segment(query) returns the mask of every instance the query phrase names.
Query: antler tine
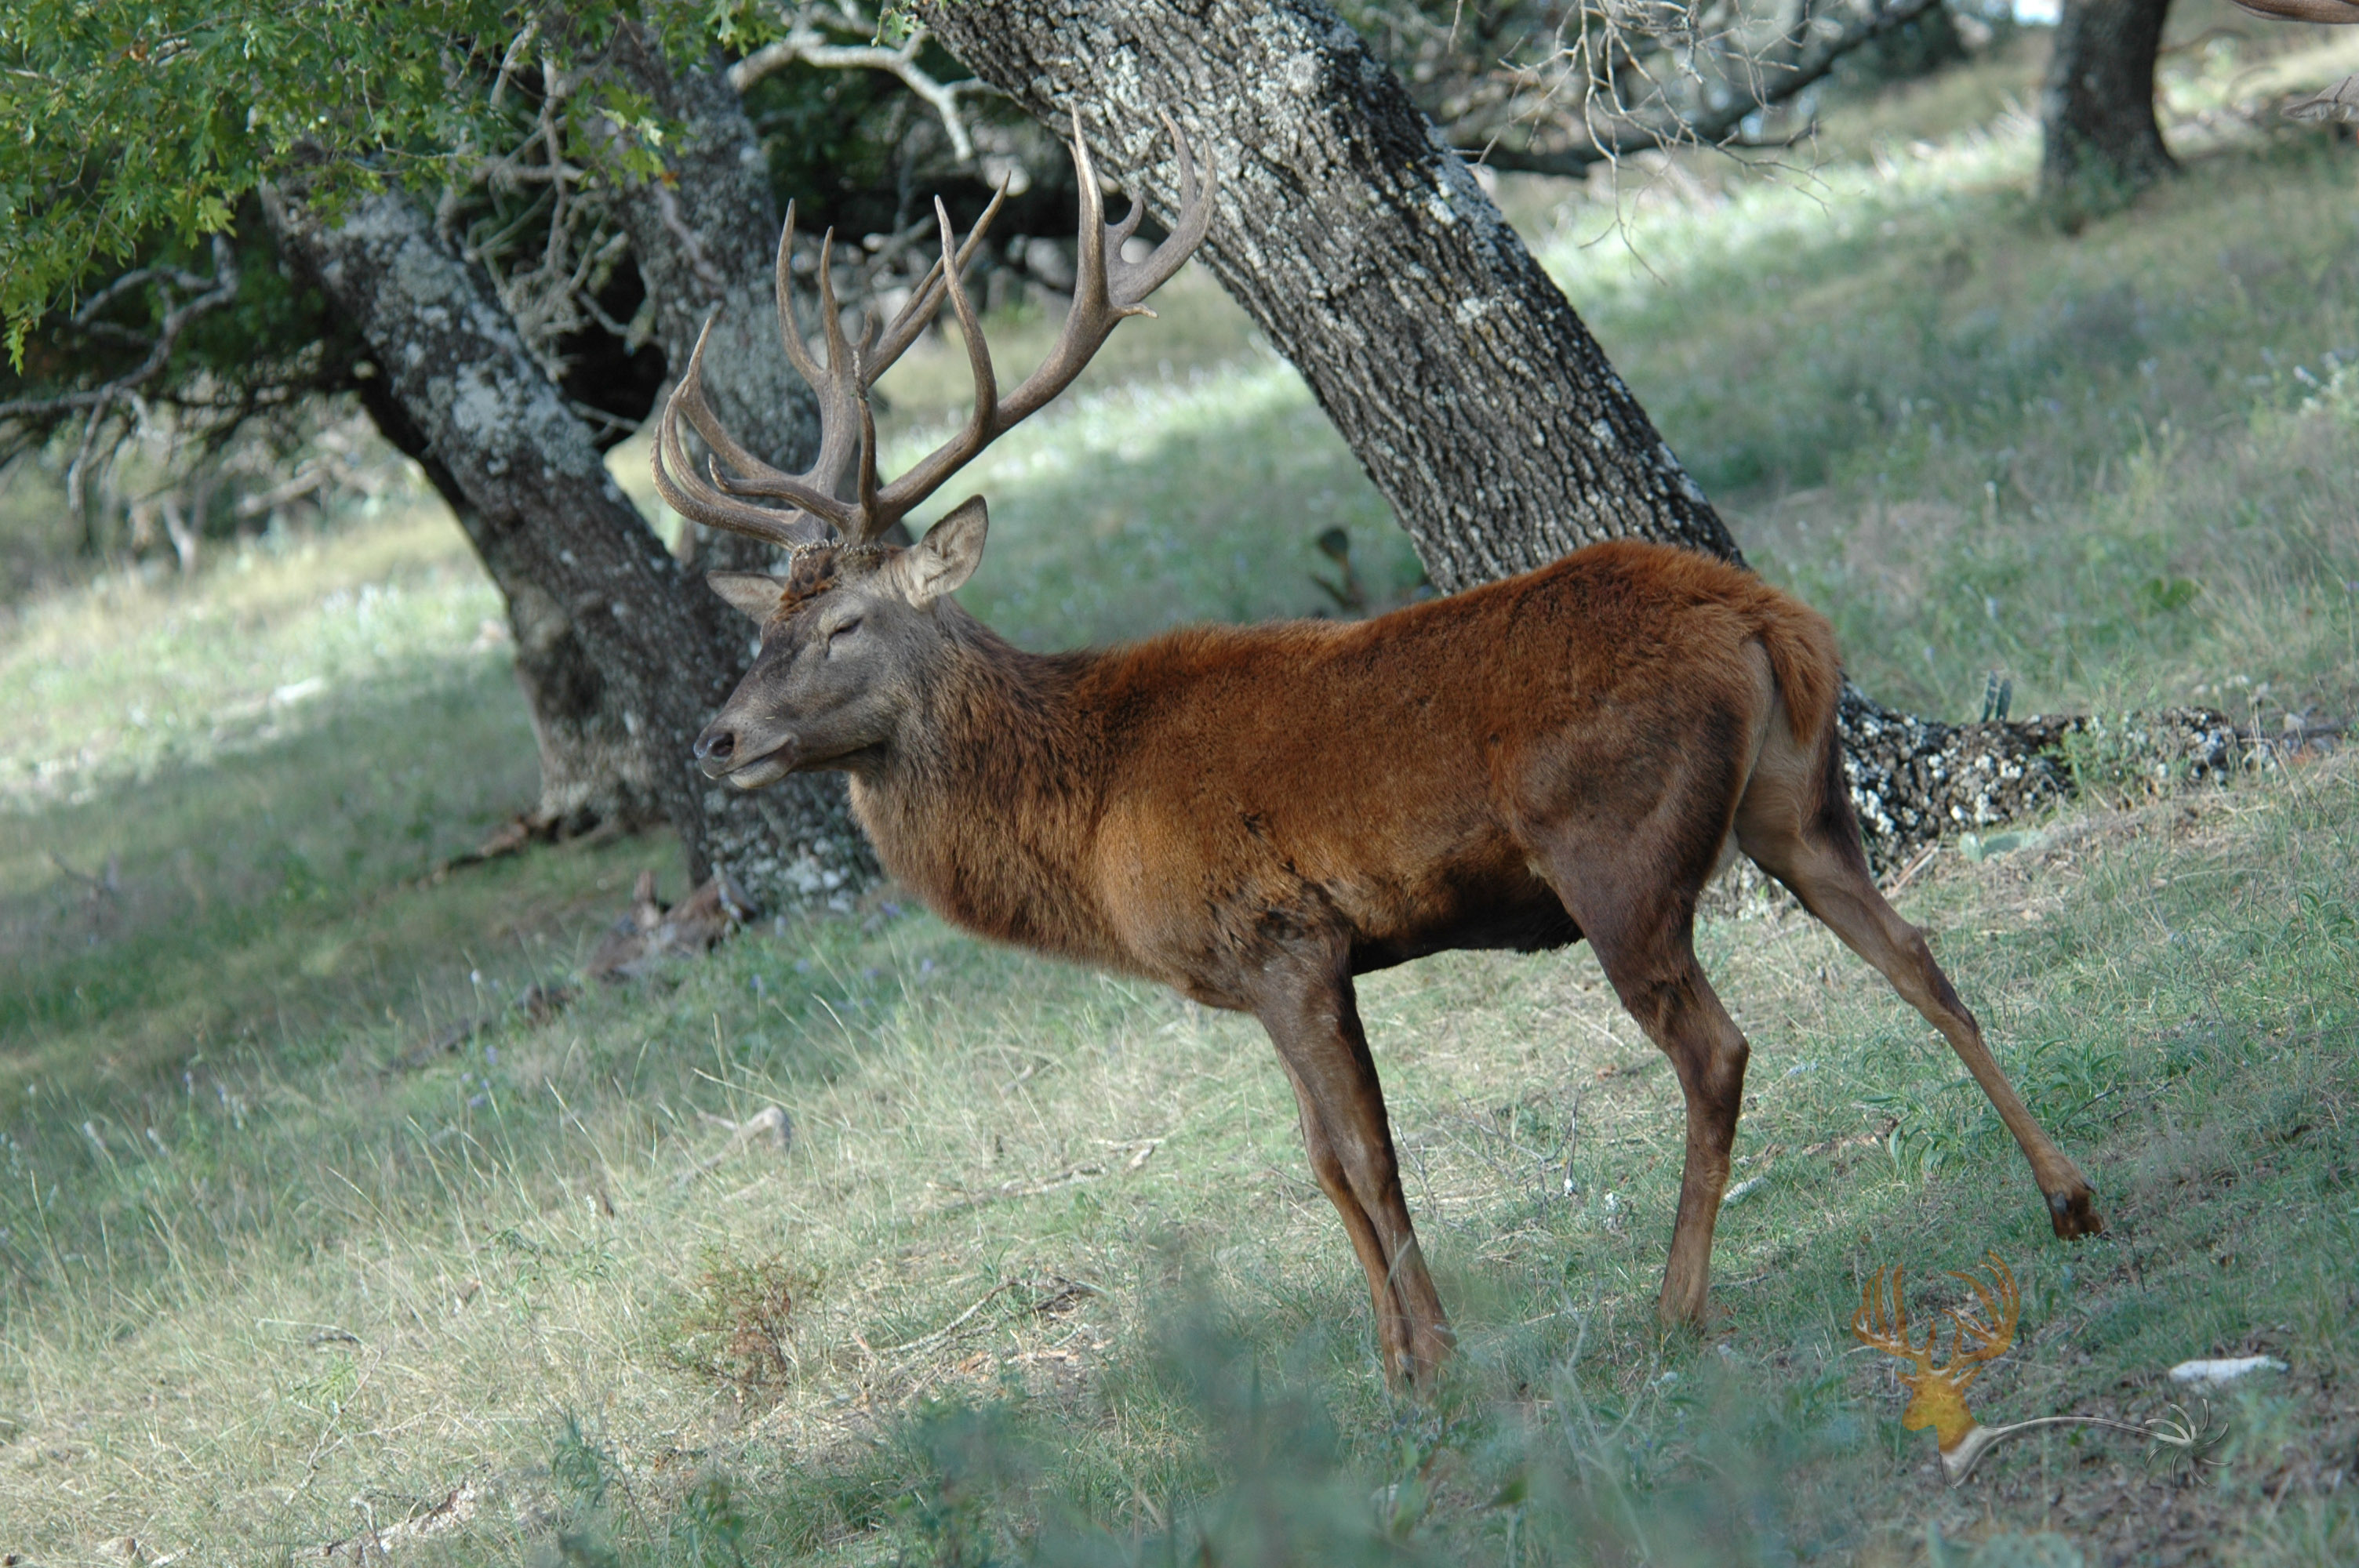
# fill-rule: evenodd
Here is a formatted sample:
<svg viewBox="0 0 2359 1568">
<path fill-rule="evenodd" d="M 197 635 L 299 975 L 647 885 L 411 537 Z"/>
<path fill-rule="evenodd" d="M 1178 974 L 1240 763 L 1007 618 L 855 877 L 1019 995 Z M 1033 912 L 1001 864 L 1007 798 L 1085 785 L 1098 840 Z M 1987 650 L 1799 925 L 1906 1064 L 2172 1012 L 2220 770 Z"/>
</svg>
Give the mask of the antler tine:
<svg viewBox="0 0 2359 1568">
<path fill-rule="evenodd" d="M 862 435 L 867 416 L 860 362 L 845 339 L 832 280 L 832 228 L 824 234 L 818 276 L 818 292 L 828 357 L 825 385 L 820 389 L 822 416 L 821 449 L 810 470 L 811 477 L 830 494 L 835 493 L 841 484 L 844 464 L 855 449 L 868 451 L 873 459 L 873 433 Z"/>
<path fill-rule="evenodd" d="M 1180 211 L 1171 231 L 1148 256 L 1136 265 L 1123 261 L 1119 254 L 1121 243 L 1132 236 L 1141 215 L 1141 204 L 1134 199 L 1130 213 L 1110 232 L 1114 243 L 1114 291 L 1124 304 L 1134 305 L 1173 276 L 1208 233 L 1217 186 L 1216 171 L 1208 159 L 1200 190 L 1190 145 L 1168 113 L 1160 117 L 1175 146 L 1182 192 Z"/>
<path fill-rule="evenodd" d="M 1077 247 L 1074 299 L 1062 330 L 1039 366 L 1001 401 L 1000 426 L 1009 427 L 1049 401 L 1070 384 L 1123 318 L 1150 313 L 1137 302 L 1177 270 L 1208 231 L 1214 182 L 1208 163 L 1204 181 L 1195 182 L 1193 161 L 1180 138 L 1182 168 L 1190 187 L 1172 232 L 1148 259 L 1134 267 L 1122 263 L 1120 298 L 1109 293 L 1106 241 L 1126 233 L 1130 219 L 1111 230 L 1105 224 L 1093 165 L 1075 112 L 1071 148 L 1081 189 L 1082 215 Z"/>
<path fill-rule="evenodd" d="M 756 481 L 790 481 L 792 477 L 756 458 L 732 437 L 712 413 L 701 387 L 704 351 L 718 317 L 717 309 L 709 316 L 699 335 L 689 366 L 672 397 L 687 418 L 720 460 L 740 473 L 756 476 Z M 740 493 L 768 493 L 746 489 L 752 481 L 722 481 L 723 488 Z"/>
<path fill-rule="evenodd" d="M 745 454 L 713 419 L 701 394 L 701 363 L 712 324 L 709 319 L 700 336 L 685 375 L 668 401 L 658 424 L 652 466 L 658 492 L 675 511 L 690 519 L 788 547 L 809 542 L 817 535 L 815 527 L 798 525 L 794 514 L 780 513 L 728 496 L 699 478 L 678 428 L 682 413 L 715 449 L 734 461 Z"/>
<path fill-rule="evenodd" d="M 964 286 L 962 270 L 1006 199 L 1004 184 L 961 246 L 940 200 L 936 203 L 942 255 L 881 338 L 864 332 L 858 349 L 846 342 L 832 282 L 832 230 L 823 238 L 818 284 L 828 362 L 819 365 L 794 326 L 791 274 L 792 213 L 782 233 L 776 284 L 785 351 L 819 396 L 821 417 L 821 456 L 805 475 L 788 475 L 763 464 L 727 436 L 704 403 L 697 381 L 703 339 L 658 427 L 658 475 L 664 495 L 689 515 L 777 542 L 807 542 L 793 522 L 734 497 L 757 496 L 789 501 L 854 545 L 874 542 L 992 441 L 1070 385 L 1122 318 L 1150 313 L 1136 302 L 1177 268 L 1207 231 L 1213 180 L 1209 165 L 1200 185 L 1186 141 L 1167 118 L 1178 146 L 1187 203 L 1171 236 L 1141 265 L 1123 269 L 1119 299 L 1109 294 L 1106 247 L 1126 240 L 1139 221 L 1136 208 L 1117 225 L 1106 225 L 1093 164 L 1075 114 L 1072 149 L 1082 194 L 1074 304 L 1049 353 L 1011 396 L 1000 398 L 986 341 Z M 937 314 L 944 298 L 951 303 L 966 342 L 975 389 L 974 408 L 962 430 L 891 483 L 877 485 L 875 425 L 865 392 Z M 690 472 L 676 426 L 683 415 L 717 453 L 708 488 Z M 838 495 L 844 462 L 857 457 L 853 499 Z"/>
<path fill-rule="evenodd" d="M 783 500 L 841 531 L 851 520 L 851 511 L 839 498 L 815 481 L 819 475 L 796 476 L 778 470 L 752 458 L 723 428 L 703 397 L 700 383 L 693 379 L 699 356 L 691 356 L 691 373 L 675 391 L 667 407 L 668 416 L 678 410 L 713 450 L 707 466 L 712 490 L 708 504 L 746 495 Z M 672 422 L 669 460 L 689 473 L 694 472 Z M 738 503 L 740 518 L 748 513 L 776 516 L 769 510 Z M 739 477 L 725 470 L 723 465 L 752 467 L 753 478 Z"/>
<path fill-rule="evenodd" d="M 1079 189 L 1080 215 L 1078 220 L 1073 315 L 1079 315 L 1084 297 L 1093 302 L 1105 301 L 1105 230 L 1103 196 L 1076 103 L 1071 112 L 1071 148 Z"/>
<path fill-rule="evenodd" d="M 812 390 L 820 410 L 821 440 L 812 465 L 801 475 L 788 474 L 753 458 L 723 430 L 699 397 L 684 408 L 690 421 L 735 475 L 713 469 L 715 484 L 731 494 L 784 499 L 825 520 L 841 532 L 848 532 L 855 520 L 853 510 L 837 496 L 844 466 L 853 454 L 859 432 L 857 362 L 844 340 L 832 283 L 832 230 L 823 235 L 820 265 L 820 297 L 829 359 L 824 369 L 811 357 L 794 321 L 789 248 L 794 227 L 791 209 L 782 236 L 776 278 L 782 349 Z"/>
<path fill-rule="evenodd" d="M 1995 1359 L 2011 1346 L 2020 1308 L 2019 1292 L 2012 1275 L 1995 1253 L 1989 1255 L 1997 1288 L 1996 1297 L 1975 1275 L 1951 1271 L 1951 1276 L 1966 1283 L 1981 1303 L 1987 1324 L 1966 1312 L 1952 1310 L 1949 1314 L 1955 1326 L 1951 1367 L 1964 1368 L 1956 1375 L 1961 1389 L 1980 1373 L 1981 1364 Z"/>
<path fill-rule="evenodd" d="M 858 392 L 852 373 L 857 356 L 846 357 L 832 284 L 832 229 L 824 232 L 819 266 L 820 305 L 830 359 L 825 368 L 813 359 L 796 322 L 789 249 L 795 227 L 795 206 L 790 201 L 783 230 L 776 273 L 776 292 L 782 347 L 820 403 L 821 448 L 805 479 L 816 487 L 832 495 L 841 482 L 843 464 L 853 456 L 856 437 Z"/>
<path fill-rule="evenodd" d="M 888 528 L 898 516 L 883 516 L 876 480 L 876 440 L 871 404 L 863 396 L 858 405 L 861 424 L 854 524 L 844 531 L 849 543 L 868 544 Z"/>
<path fill-rule="evenodd" d="M 944 264 L 937 260 L 908 303 L 883 333 L 872 354 L 863 358 L 864 384 L 872 385 L 902 355 L 937 314 L 948 293 L 943 282 Z M 1002 207 L 1008 189 L 1004 179 L 956 254 L 956 267 L 962 273 Z"/>
<path fill-rule="evenodd" d="M 936 203 L 943 261 L 943 285 L 964 338 L 974 385 L 973 407 L 964 428 L 879 492 L 864 492 L 866 538 L 875 538 L 968 461 L 1006 427 L 1000 422 L 995 376 L 986 341 L 964 287 L 954 249 L 954 234 L 945 208 L 938 197 Z M 873 486 L 873 468 L 864 468 L 864 482 Z"/>
<path fill-rule="evenodd" d="M 1887 1271 L 1879 1268 L 1864 1287 L 1862 1305 L 1853 1321 L 1854 1333 L 1864 1343 L 1915 1364 L 1921 1374 L 1930 1374 L 1933 1343 L 1930 1334 L 1922 1350 L 1912 1342 L 1902 1289 L 1903 1271 L 1897 1265 L 1888 1271 L 1891 1311 L 1888 1328 L 1885 1307 Z"/>
<path fill-rule="evenodd" d="M 1886 1333 L 1883 1311 L 1883 1271 L 1877 1271 L 1877 1280 L 1867 1289 L 1875 1293 L 1875 1333 L 1860 1336 L 1884 1352 L 1915 1364 L 1919 1378 L 1932 1375 L 1932 1354 L 1935 1338 L 1942 1329 L 1936 1325 L 1925 1331 L 1925 1344 L 1919 1347 L 1908 1327 L 1908 1301 L 1901 1292 L 1901 1270 L 1896 1263 L 1892 1272 L 1892 1329 Z"/>
<path fill-rule="evenodd" d="M 791 250 L 797 222 L 797 205 L 791 200 L 787 209 L 775 268 L 775 292 L 783 350 L 799 374 L 816 390 L 823 381 L 823 373 L 810 353 L 797 326 L 793 304 Z M 828 245 L 823 240 L 823 254 Z"/>
</svg>

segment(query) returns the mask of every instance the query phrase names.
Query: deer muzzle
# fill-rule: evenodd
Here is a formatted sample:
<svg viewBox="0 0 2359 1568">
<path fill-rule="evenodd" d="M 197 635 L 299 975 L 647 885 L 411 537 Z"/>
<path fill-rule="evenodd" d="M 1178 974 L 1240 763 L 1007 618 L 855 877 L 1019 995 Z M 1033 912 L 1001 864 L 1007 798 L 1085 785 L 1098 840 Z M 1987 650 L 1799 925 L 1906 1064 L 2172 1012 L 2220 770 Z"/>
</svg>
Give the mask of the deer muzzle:
<svg viewBox="0 0 2359 1568">
<path fill-rule="evenodd" d="M 793 770 L 798 753 L 796 739 L 790 732 L 774 738 L 749 735 L 724 715 L 709 725 L 698 739 L 693 752 L 703 773 L 710 778 L 726 781 L 739 789 L 753 790 L 771 784 Z"/>
</svg>

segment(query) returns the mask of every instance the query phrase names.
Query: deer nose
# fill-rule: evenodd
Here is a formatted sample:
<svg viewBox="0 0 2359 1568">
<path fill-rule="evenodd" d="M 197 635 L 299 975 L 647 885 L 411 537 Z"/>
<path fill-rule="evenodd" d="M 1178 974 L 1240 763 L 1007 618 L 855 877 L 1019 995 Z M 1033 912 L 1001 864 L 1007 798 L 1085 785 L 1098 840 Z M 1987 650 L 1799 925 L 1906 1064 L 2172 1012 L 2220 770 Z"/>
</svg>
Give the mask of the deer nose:
<svg viewBox="0 0 2359 1568">
<path fill-rule="evenodd" d="M 737 736 L 734 727 L 716 722 L 706 729 L 700 736 L 694 746 L 694 754 L 707 776 L 717 778 L 726 773 L 734 763 L 737 746 Z"/>
</svg>

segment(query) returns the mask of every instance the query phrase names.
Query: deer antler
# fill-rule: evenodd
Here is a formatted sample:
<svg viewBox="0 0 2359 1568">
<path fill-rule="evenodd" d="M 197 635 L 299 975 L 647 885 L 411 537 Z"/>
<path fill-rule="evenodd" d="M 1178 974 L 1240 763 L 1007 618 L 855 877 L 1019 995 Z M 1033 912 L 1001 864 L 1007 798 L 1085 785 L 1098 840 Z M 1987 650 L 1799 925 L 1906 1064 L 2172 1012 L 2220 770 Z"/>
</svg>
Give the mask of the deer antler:
<svg viewBox="0 0 2359 1568">
<path fill-rule="evenodd" d="M 1902 1291 L 1903 1269 L 1896 1265 L 1887 1271 L 1879 1267 L 1864 1290 L 1862 1305 L 1853 1320 L 1854 1334 L 1864 1343 L 1917 1365 L 1920 1377 L 1932 1375 L 1933 1330 L 1928 1332 L 1926 1346 L 1920 1350 L 1913 1345 Z M 1888 1279 L 1890 1307 L 1888 1316 L 1885 1308 Z"/>
<path fill-rule="evenodd" d="M 756 460 L 723 430 L 702 395 L 701 374 L 710 319 L 658 422 L 653 463 L 658 492 L 683 516 L 792 548 L 838 540 L 857 546 L 874 542 L 996 438 L 1069 386 L 1123 318 L 1153 314 L 1140 302 L 1178 270 L 1208 231 L 1217 177 L 1208 162 L 1200 183 L 1189 142 L 1167 115 L 1164 124 L 1174 139 L 1183 193 L 1182 208 L 1168 237 L 1144 260 L 1129 264 L 1119 254 L 1145 214 L 1136 200 L 1120 223 L 1105 223 L 1102 198 L 1076 110 L 1071 144 L 1082 205 L 1073 302 L 1063 327 L 1042 363 L 1004 399 L 962 274 L 1006 195 L 998 191 L 962 244 L 955 245 L 946 208 L 935 201 L 942 254 L 911 299 L 881 333 L 873 321 L 857 346 L 845 340 L 831 281 L 832 230 L 823 238 L 818 282 L 826 363 L 816 362 L 794 324 L 790 259 L 794 211 L 789 207 L 777 266 L 777 308 L 785 351 L 819 398 L 821 429 L 821 452 L 804 473 L 790 474 Z M 959 321 L 974 382 L 973 408 L 961 431 L 889 483 L 877 482 L 875 431 L 867 392 L 938 314 L 946 298 Z M 696 473 L 679 429 L 683 416 L 710 447 L 709 481 Z M 845 466 L 856 460 L 852 496 L 842 495 Z M 754 498 L 786 502 L 792 511 L 758 504 Z"/>
<path fill-rule="evenodd" d="M 2352 25 L 2359 22 L 2359 6 L 2338 0 L 2234 0 L 2241 9 L 2267 18 L 2325 25 Z"/>
<path fill-rule="evenodd" d="M 2020 1310 L 2019 1291 L 2009 1270 L 1994 1251 L 1986 1254 L 1997 1289 L 1995 1297 L 1976 1275 L 1951 1270 L 1951 1276 L 1966 1283 L 1981 1302 L 1982 1318 L 1954 1309 L 1946 1314 L 1956 1328 L 1950 1372 L 1955 1387 L 1962 1390 L 1982 1373 L 1983 1365 L 2004 1354 L 2011 1346 Z"/>
</svg>

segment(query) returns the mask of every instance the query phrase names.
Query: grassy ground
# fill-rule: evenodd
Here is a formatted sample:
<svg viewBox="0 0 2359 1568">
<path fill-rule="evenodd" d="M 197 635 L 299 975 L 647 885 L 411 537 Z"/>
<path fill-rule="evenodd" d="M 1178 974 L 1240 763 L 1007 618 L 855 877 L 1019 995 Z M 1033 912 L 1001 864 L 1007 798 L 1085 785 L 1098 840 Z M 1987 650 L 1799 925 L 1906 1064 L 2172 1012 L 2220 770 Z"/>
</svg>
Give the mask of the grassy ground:
<svg viewBox="0 0 2359 1568">
<path fill-rule="evenodd" d="M 451 1530 L 401 1548 L 422 1562 L 1408 1562 L 2329 1563 L 2356 1556 L 2359 1167 L 2359 765 L 2335 755 L 2160 802 L 2101 787 L 2010 857 L 1937 860 L 1904 891 L 2029 1099 L 2097 1182 L 2113 1228 L 2069 1250 L 2049 1238 L 2020 1158 L 1926 1028 L 1806 919 L 1764 908 L 1703 926 L 1705 960 L 1756 1045 L 1740 1173 L 1763 1181 L 1723 1217 L 1714 1335 L 1663 1337 L 1650 1315 L 1678 1182 L 1677 1093 L 1587 957 L 1447 956 L 1369 979 L 1362 991 L 1419 1220 L 1466 1352 L 1431 1402 L 1396 1402 L 1375 1375 L 1359 1271 L 1302 1163 L 1284 1082 L 1255 1027 L 1145 989 L 980 946 L 883 896 L 854 918 L 767 925 L 701 965 L 535 1020 L 504 1000 L 571 971 L 659 841 L 592 846 L 419 880 L 530 794 L 529 733 L 455 530 L 415 514 L 170 586 L 117 582 L 17 607 L 0 646 L 13 722 L 0 742 L 0 1548 L 38 1563 L 280 1561 L 458 1498 Z M 1665 187 L 1625 206 L 1642 269 L 1589 238 L 1610 210 L 1521 200 L 1577 302 L 1762 568 L 1833 613 L 1870 690 L 1956 718 L 2004 668 L 2027 708 L 2194 700 L 2348 717 L 2359 704 L 2359 383 L 2351 154 L 2310 136 L 2234 143 L 2136 211 L 2068 240 L 2038 225 L 2023 195 L 2034 149 L 1995 81 L 1946 83 L 1955 132 L 1919 149 L 1873 138 L 1807 189 Z M 1199 283 L 1081 403 L 1008 439 L 975 478 L 994 498 L 994 550 L 966 601 L 1036 646 L 1316 606 L 1314 534 L 1340 522 L 1396 588 L 1415 569 L 1363 479 L 1295 383 Z M 2172 1467 L 2127 1437 L 2055 1433 L 1996 1451 L 1965 1489 L 1944 1491 L 1887 1368 L 1847 1331 L 1869 1271 L 1905 1263 L 1921 1317 L 1988 1249 L 2024 1282 L 2018 1345 L 1973 1390 L 1983 1418 L 2160 1412 L 2180 1358 L 2267 1352 L 2289 1367 L 2210 1400 L 2203 1465 Z M 897 385 L 905 443 L 940 416 L 951 377 L 921 357 Z M 770 1104 L 791 1116 L 789 1147 L 728 1130 Z"/>
</svg>

